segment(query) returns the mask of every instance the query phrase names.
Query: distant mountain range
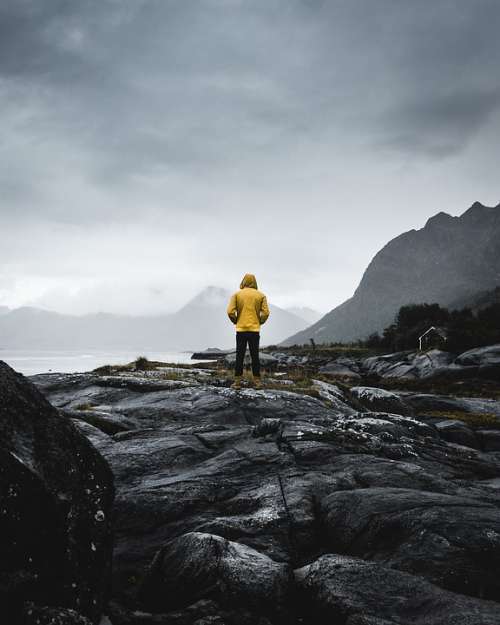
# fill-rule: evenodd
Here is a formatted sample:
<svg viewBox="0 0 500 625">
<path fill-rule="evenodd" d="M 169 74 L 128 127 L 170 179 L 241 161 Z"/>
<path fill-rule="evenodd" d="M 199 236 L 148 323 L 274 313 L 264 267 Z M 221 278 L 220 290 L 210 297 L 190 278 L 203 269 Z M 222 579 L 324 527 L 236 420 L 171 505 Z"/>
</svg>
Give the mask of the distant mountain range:
<svg viewBox="0 0 500 625">
<path fill-rule="evenodd" d="M 307 343 L 312 338 L 319 343 L 340 341 L 346 342 L 364 338 L 372 333 L 381 331 L 392 322 L 395 314 L 402 305 L 414 303 L 438 303 L 444 306 L 460 307 L 459 303 L 475 297 L 482 291 L 491 291 L 500 285 L 500 204 L 495 207 L 488 207 L 476 202 L 458 218 L 442 212 L 429 219 L 423 229 L 406 232 L 392 240 L 376 254 L 366 270 L 358 287 L 352 297 L 305 330 L 291 336 L 283 343 L 287 345 Z"/>
<path fill-rule="evenodd" d="M 0 348 L 21 349 L 128 349 L 161 351 L 186 350 L 202 350 L 210 347 L 229 348 L 233 346 L 235 329 L 226 316 L 226 308 L 231 292 L 221 288 L 210 286 L 205 289 L 176 313 L 152 316 L 130 316 L 105 313 L 88 314 L 80 316 L 63 314 L 32 307 L 24 307 L 10 310 L 6 307 L 0 307 Z M 263 344 L 276 344 L 310 324 L 310 320 L 271 304 L 269 321 L 262 327 L 261 340 Z M 309 315 L 315 311 L 308 311 Z"/>
</svg>

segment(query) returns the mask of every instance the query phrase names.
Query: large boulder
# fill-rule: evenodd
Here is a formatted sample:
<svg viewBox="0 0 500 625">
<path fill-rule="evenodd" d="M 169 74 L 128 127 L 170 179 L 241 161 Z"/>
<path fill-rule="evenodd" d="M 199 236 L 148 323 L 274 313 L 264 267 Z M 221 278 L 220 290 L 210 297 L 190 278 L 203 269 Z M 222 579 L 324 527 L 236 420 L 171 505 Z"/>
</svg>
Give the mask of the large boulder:
<svg viewBox="0 0 500 625">
<path fill-rule="evenodd" d="M 397 377 L 414 379 L 416 376 L 411 363 L 406 352 L 397 352 L 389 354 L 379 355 L 366 358 L 361 363 L 361 369 L 364 374 L 369 375 L 373 375 L 383 377 Z"/>
<path fill-rule="evenodd" d="M 30 623 L 26 602 L 32 601 L 31 615 L 38 613 L 39 622 L 45 622 L 48 606 L 74 610 L 98 623 L 106 597 L 110 575 L 112 546 L 111 513 L 114 491 L 112 474 L 105 460 L 68 419 L 59 414 L 28 380 L 0 361 L 0 531 L 2 538 L 0 564 L 0 601 L 3 619 L 10 612 L 9 624 L 22 620 Z M 64 622 L 75 615 L 67 613 Z M 74 623 L 83 617 L 76 615 Z"/>
<path fill-rule="evenodd" d="M 458 364 L 465 366 L 469 366 L 473 365 L 478 366 L 483 366 L 483 367 L 496 365 L 500 366 L 500 344 L 493 345 L 469 350 L 459 355 L 455 361 Z"/>
<path fill-rule="evenodd" d="M 494 451 L 492 452 L 500 451 L 500 430 L 495 430 L 481 429 L 483 430 L 478 430 L 476 434 L 479 438 L 482 447 L 484 451 L 489 452 Z"/>
<path fill-rule="evenodd" d="M 476 367 L 475 375 L 480 378 L 495 380 L 500 379 L 500 344 L 488 346 L 467 351 L 457 357 L 455 364 L 465 368 Z"/>
<path fill-rule="evenodd" d="M 345 365 L 332 361 L 319 368 L 319 373 L 326 374 L 335 377 L 346 378 L 359 379 L 361 378 L 360 374 L 354 371 L 350 368 Z"/>
<path fill-rule="evenodd" d="M 453 360 L 455 355 L 452 353 L 437 349 L 433 349 L 428 351 L 417 352 L 412 356 L 411 361 L 416 373 L 417 377 L 424 378 L 433 377 L 442 373 L 443 373 Z"/>
<path fill-rule="evenodd" d="M 157 554 L 143 588 L 144 603 L 146 607 L 165 611 L 187 606 L 203 599 L 212 599 L 223 605 L 252 609 L 257 613 L 268 613 L 281 614 L 286 607 L 290 575 L 290 571 L 286 564 L 276 562 L 267 556 L 243 544 L 233 542 L 219 536 L 197 532 L 191 532 L 174 540 Z"/>
<path fill-rule="evenodd" d="M 439 377 L 443 379 L 454 380 L 467 379 L 476 377 L 487 379 L 499 379 L 500 373 L 500 345 L 493 345 L 467 351 L 455 358 L 454 354 L 437 349 L 421 352 L 400 352 L 370 357 L 361 362 L 361 370 L 368 375 L 375 375 L 385 378 L 427 379 Z"/>
<path fill-rule="evenodd" d="M 500 521 L 498 501 L 486 502 L 479 497 L 455 495 L 402 488 L 383 488 L 377 487 L 342 491 L 329 494 L 320 501 L 320 516 L 330 551 L 379 561 L 396 569 L 421 576 L 446 589 L 478 597 L 497 599 L 500 594 Z"/>
<path fill-rule="evenodd" d="M 440 589 L 416 576 L 406 574 L 378 564 L 344 556 L 329 554 L 321 557 L 311 564 L 295 571 L 296 582 L 301 596 L 300 604 L 307 617 L 307 623 L 341 623 L 345 625 L 458 625 L 499 625 L 500 619 L 498 604 L 488 601 L 468 598 Z"/>
<path fill-rule="evenodd" d="M 470 377 L 469 367 L 459 366 L 453 363 L 455 355 L 449 352 L 435 349 L 429 351 L 401 352 L 370 357 L 361 362 L 361 366 L 364 373 L 370 375 L 377 375 L 383 378 L 397 378 L 418 379 L 431 378 L 439 376 L 450 378 Z"/>
<path fill-rule="evenodd" d="M 395 393 L 383 389 L 363 386 L 351 387 L 351 396 L 368 410 L 376 412 L 386 412 L 409 416 L 414 414 L 412 407 L 408 404 Z"/>
<path fill-rule="evenodd" d="M 330 375 L 334 377 L 343 377 L 355 379 L 360 379 L 360 370 L 358 362 L 351 358 L 338 358 L 328 362 L 319 368 L 319 373 Z"/>
<path fill-rule="evenodd" d="M 473 448 L 478 449 L 480 448 L 480 442 L 474 431 L 461 421 L 453 419 L 447 419 L 436 422 L 435 426 L 442 438 L 448 442 Z"/>
<path fill-rule="evenodd" d="M 500 426 L 500 400 L 474 397 L 457 397 L 445 395 L 437 395 L 426 393 L 405 393 L 403 395 L 405 402 L 412 406 L 417 414 L 436 413 L 435 416 L 440 416 L 445 414 L 450 417 L 461 413 L 479 416 L 483 415 L 483 419 L 479 418 L 479 422 L 484 421 L 488 422 L 495 427 Z"/>
<path fill-rule="evenodd" d="M 313 387 L 321 398 L 326 401 L 331 408 L 344 415 L 351 415 L 356 413 L 355 409 L 349 405 L 348 401 L 344 394 L 339 387 L 333 384 L 325 382 L 321 380 L 313 379 L 312 382 Z"/>
</svg>

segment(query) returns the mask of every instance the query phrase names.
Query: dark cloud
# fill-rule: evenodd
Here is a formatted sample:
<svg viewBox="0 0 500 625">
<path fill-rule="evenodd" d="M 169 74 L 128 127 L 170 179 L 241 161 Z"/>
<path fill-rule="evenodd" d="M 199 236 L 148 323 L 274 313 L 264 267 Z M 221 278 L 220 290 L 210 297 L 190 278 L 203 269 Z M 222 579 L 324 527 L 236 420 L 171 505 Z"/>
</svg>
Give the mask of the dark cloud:
<svg viewBox="0 0 500 625">
<path fill-rule="evenodd" d="M 500 45 L 497 34 L 500 6 L 496 0 L 379 1 L 361 0 L 96 0 L 3 0 L 0 6 L 0 112 L 2 116 L 0 221 L 13 238 L 29 230 L 45 232 L 48 242 L 42 262 L 27 255 L 21 262 L 12 248 L 4 244 L 0 259 L 21 274 L 40 270 L 50 282 L 67 249 L 61 240 L 94 240 L 96 265 L 88 264 L 88 280 L 93 281 L 106 254 L 106 229 L 126 228 L 121 240 L 112 243 L 123 264 L 130 245 L 143 246 L 159 230 L 168 234 L 169 245 L 179 253 L 188 249 L 184 262 L 191 268 L 182 278 L 196 288 L 194 250 L 211 248 L 213 284 L 227 259 L 222 250 L 249 225 L 258 224 L 265 236 L 247 235 L 261 259 L 274 264 L 283 245 L 291 256 L 281 284 L 309 283 L 315 275 L 328 275 L 328 263 L 343 263 L 347 273 L 343 295 L 354 288 L 360 270 L 381 242 L 440 208 L 459 211 L 472 200 L 498 193 L 493 163 L 497 154 L 492 137 L 500 125 Z M 348 233 L 365 219 L 374 220 L 357 238 L 372 242 L 354 263 L 349 257 Z M 82 264 L 73 244 L 74 273 Z M 402 210 L 409 187 L 418 190 Z M 385 198 L 389 187 L 395 203 L 390 209 Z M 334 245 L 328 242 L 333 231 L 343 240 Z M 162 286 L 159 274 L 149 293 Z M 158 252 L 157 262 L 165 263 L 166 251 Z M 468 181 L 462 172 L 475 171 Z M 367 213 L 365 193 L 372 208 Z M 450 184 L 445 194 L 443 178 Z"/>
<path fill-rule="evenodd" d="M 362 121 L 349 130 L 368 136 L 382 131 L 394 146 L 410 144 L 414 135 L 417 151 L 422 144 L 421 130 L 434 132 L 439 115 L 455 116 L 453 123 L 446 122 L 447 140 L 437 144 L 462 146 L 490 113 L 496 85 L 491 85 L 500 56 L 494 25 L 500 13 L 497 2 L 393 2 L 262 2 L 87 1 L 82 3 L 54 2 L 37 3 L 24 0 L 3 7 L 0 68 L 5 77 L 30 81 L 49 91 L 39 105 L 48 108 L 45 128 L 98 155 L 94 175 L 111 180 L 153 167 L 198 169 L 253 154 L 286 146 L 304 135 L 325 137 L 355 116 Z M 391 115 L 393 131 L 383 121 Z"/>
<path fill-rule="evenodd" d="M 462 151 L 471 139 L 500 107 L 500 86 L 490 91 L 472 91 L 441 94 L 427 94 L 427 98 L 423 97 L 420 102 L 414 102 L 405 107 L 401 107 L 384 115 L 384 124 L 388 137 L 384 144 L 391 148 L 417 154 L 421 153 L 436 158 L 451 156 Z"/>
</svg>

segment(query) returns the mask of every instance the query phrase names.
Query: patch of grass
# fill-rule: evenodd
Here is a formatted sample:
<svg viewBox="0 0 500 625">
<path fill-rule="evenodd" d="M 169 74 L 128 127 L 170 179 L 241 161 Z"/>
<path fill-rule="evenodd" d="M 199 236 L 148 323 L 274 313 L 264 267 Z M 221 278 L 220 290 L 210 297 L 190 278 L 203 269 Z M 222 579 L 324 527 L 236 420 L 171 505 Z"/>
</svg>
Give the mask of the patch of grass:
<svg viewBox="0 0 500 625">
<path fill-rule="evenodd" d="M 422 416 L 444 419 L 460 420 L 472 428 L 482 428 L 486 427 L 492 429 L 500 429 L 500 419 L 495 414 L 489 413 L 471 413 L 463 411 L 437 411 L 427 411 L 418 413 Z"/>
<path fill-rule="evenodd" d="M 419 393 L 428 393 L 440 395 L 451 395 L 459 397 L 481 397 L 493 399 L 500 399 L 500 384 L 496 381 L 473 379 L 456 381 L 436 378 L 428 379 L 415 379 L 381 378 L 377 376 L 366 376 L 360 381 L 356 381 L 353 385 L 360 385 L 373 386 L 396 391 L 401 390 Z"/>
<path fill-rule="evenodd" d="M 158 361 L 151 361 L 143 356 L 139 356 L 136 360 L 126 364 L 120 365 L 104 365 L 93 370 L 92 372 L 99 375 L 115 375 L 119 373 L 123 373 L 129 371 L 153 371 L 162 368 L 172 367 L 178 369 L 184 369 L 188 371 L 193 369 L 200 368 L 198 364 L 190 364 L 184 363 L 180 364 L 176 363 L 169 363 Z M 203 368 L 209 369 L 211 367 L 203 365 Z"/>
<path fill-rule="evenodd" d="M 269 390 L 284 391 L 302 395 L 306 395 L 320 399 L 319 391 L 312 386 L 311 379 L 300 370 L 291 370 L 285 375 L 276 380 L 270 375 L 263 374 L 262 379 L 262 390 Z M 228 384 L 234 380 L 234 371 L 219 367 L 218 371 L 214 371 L 210 383 L 214 383 L 213 377 L 217 377 L 221 382 L 224 381 Z M 244 371 L 242 381 L 245 388 L 245 382 L 249 384 L 250 389 L 252 378 L 248 371 Z M 285 384 L 279 383 L 283 380 L 287 380 L 292 382 L 292 384 Z"/>
<path fill-rule="evenodd" d="M 103 432 L 111 436 L 118 433 L 123 431 L 125 428 L 118 423 L 108 420 L 97 415 L 83 413 L 80 420 L 89 424 Z"/>
<path fill-rule="evenodd" d="M 83 404 L 79 404 L 74 407 L 75 410 L 84 411 L 86 411 L 93 410 L 95 406 L 91 403 L 81 403 Z"/>
<path fill-rule="evenodd" d="M 273 390 L 284 391 L 293 393 L 301 395 L 305 395 L 320 399 L 319 393 L 317 389 L 312 387 L 303 387 L 295 385 L 284 385 L 271 382 L 273 381 L 264 380 L 262 387 L 265 390 Z"/>
<path fill-rule="evenodd" d="M 155 367 L 150 362 L 145 356 L 139 356 L 134 362 L 135 371 L 136 370 L 141 371 L 145 371 L 150 370 Z"/>
<path fill-rule="evenodd" d="M 155 368 L 170 367 L 189 370 L 192 369 L 200 369 L 198 368 L 206 369 L 210 368 L 204 364 L 198 363 L 167 363 L 159 361 L 149 361 Z"/>
<path fill-rule="evenodd" d="M 277 346 L 269 346 L 262 349 L 262 351 L 267 353 L 275 351 L 297 356 L 322 357 L 327 357 L 331 359 L 338 357 L 342 357 L 365 358 L 374 355 L 382 354 L 387 351 L 375 348 L 368 348 L 363 346 L 346 344 L 328 345 L 318 344 L 314 350 L 311 345 L 293 346 L 289 347 Z"/>
<path fill-rule="evenodd" d="M 109 365 L 104 365 L 102 366 L 97 368 L 92 371 L 92 373 L 105 376 L 111 375 L 115 372 L 114 371 L 113 367 Z"/>
<path fill-rule="evenodd" d="M 193 377 L 192 375 L 190 378 L 176 372 L 170 372 L 166 371 L 161 373 L 161 374 L 157 379 L 163 380 L 182 381 L 192 381 Z"/>
<path fill-rule="evenodd" d="M 121 372 L 130 371 L 133 369 L 133 362 L 125 365 L 104 365 L 93 370 L 92 373 L 99 375 L 103 375 L 106 376 L 110 375 L 114 375 Z"/>
</svg>

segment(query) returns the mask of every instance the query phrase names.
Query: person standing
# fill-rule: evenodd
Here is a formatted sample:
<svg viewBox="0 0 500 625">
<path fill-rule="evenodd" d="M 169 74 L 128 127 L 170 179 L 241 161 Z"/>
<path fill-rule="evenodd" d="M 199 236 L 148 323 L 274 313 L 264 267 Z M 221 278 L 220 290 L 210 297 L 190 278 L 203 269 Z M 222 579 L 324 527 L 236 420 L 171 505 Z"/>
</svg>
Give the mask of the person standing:
<svg viewBox="0 0 500 625">
<path fill-rule="evenodd" d="M 228 316 L 232 323 L 236 325 L 236 351 L 235 378 L 232 388 L 241 389 L 241 379 L 243 372 L 243 364 L 248 343 L 252 364 L 252 370 L 255 387 L 261 388 L 259 352 L 260 326 L 265 323 L 269 316 L 269 311 L 266 296 L 258 290 L 256 278 L 253 274 L 245 274 L 240 285 L 240 290 L 231 296 L 227 310 Z"/>
</svg>

